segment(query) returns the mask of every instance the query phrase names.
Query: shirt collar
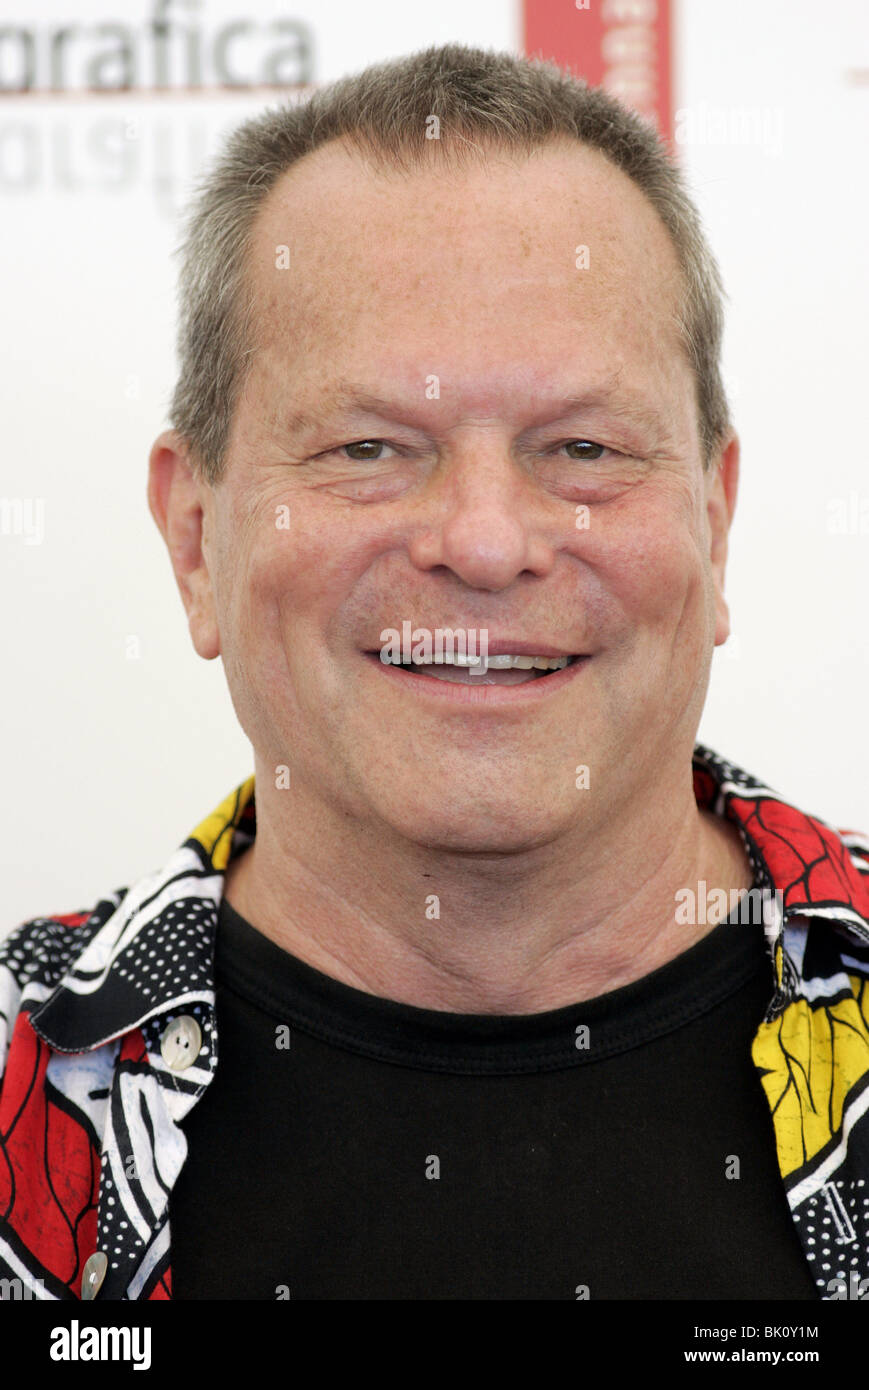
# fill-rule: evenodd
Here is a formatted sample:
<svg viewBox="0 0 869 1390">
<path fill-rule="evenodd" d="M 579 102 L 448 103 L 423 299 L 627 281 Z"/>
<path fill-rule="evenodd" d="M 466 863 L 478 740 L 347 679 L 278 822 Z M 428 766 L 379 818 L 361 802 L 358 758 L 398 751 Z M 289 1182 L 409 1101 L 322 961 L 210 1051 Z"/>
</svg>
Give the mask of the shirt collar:
<svg viewBox="0 0 869 1390">
<path fill-rule="evenodd" d="M 227 796 L 192 832 L 161 870 L 143 879 L 121 895 L 97 905 L 89 921 L 104 919 L 53 991 L 30 1015 L 34 1030 L 56 1050 L 75 1052 L 96 1048 L 158 1018 L 188 1011 L 197 1002 L 213 1016 L 215 938 L 227 864 L 251 844 L 257 832 L 253 775 Z M 869 843 L 855 832 L 837 831 L 819 819 L 798 810 L 745 771 L 698 743 L 692 758 L 694 793 L 699 806 L 736 823 L 755 868 L 781 905 L 766 933 L 780 991 L 785 988 L 782 969 L 784 930 L 793 918 L 822 918 L 861 943 L 869 944 L 869 879 L 856 868 L 856 854 L 869 858 Z"/>
</svg>

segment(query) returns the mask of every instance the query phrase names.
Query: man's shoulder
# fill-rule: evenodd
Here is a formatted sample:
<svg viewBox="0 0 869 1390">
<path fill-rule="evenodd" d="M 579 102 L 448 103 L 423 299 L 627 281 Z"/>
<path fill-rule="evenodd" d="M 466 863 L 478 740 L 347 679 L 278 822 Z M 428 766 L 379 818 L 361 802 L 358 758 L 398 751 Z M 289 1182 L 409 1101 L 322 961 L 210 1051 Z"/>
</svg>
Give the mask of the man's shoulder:
<svg viewBox="0 0 869 1390">
<path fill-rule="evenodd" d="M 869 941 L 869 834 L 814 814 L 761 779 L 703 744 L 696 744 L 693 758 L 695 795 L 699 805 L 737 823 L 759 876 L 780 895 L 787 917 L 794 918 L 799 914 L 839 922 L 864 941 Z"/>
<path fill-rule="evenodd" d="M 32 987 L 33 991 L 54 989 L 105 924 L 116 914 L 125 927 L 131 918 L 142 924 L 151 918 L 165 901 L 195 896 L 199 892 L 212 899 L 216 891 L 207 881 L 223 874 L 234 838 L 241 849 L 252 843 L 254 826 L 253 776 L 236 788 L 196 826 L 163 863 L 131 885 L 113 889 L 88 908 L 33 917 L 21 923 L 0 940 L 0 1011 L 3 1007 L 3 990 L 15 987 L 19 991 Z"/>
<path fill-rule="evenodd" d="M 23 1039 L 33 1032 L 58 1053 L 77 1052 L 123 1036 L 182 997 L 208 999 L 213 989 L 213 936 L 223 889 L 225 863 L 247 799 L 228 798 L 180 844 L 160 866 L 127 886 L 108 891 L 91 907 L 33 917 L 17 926 L 0 944 L 0 1078 L 4 1072 L 16 1027 L 21 1027 Z M 251 842 L 250 829 L 240 828 L 240 844 Z M 155 948 L 164 942 L 168 949 L 162 953 Z"/>
<path fill-rule="evenodd" d="M 58 983 L 76 955 L 84 948 L 121 902 L 129 890 L 126 886 L 99 900 L 94 906 L 65 913 L 54 913 L 30 918 L 18 925 L 0 941 L 0 967 L 7 969 L 21 987 L 36 979 L 47 985 Z"/>
<path fill-rule="evenodd" d="M 0 941 L 0 1078 L 4 1071 L 8 1050 L 19 1014 L 35 1009 L 55 990 L 77 958 L 116 910 L 129 890 L 121 887 L 102 898 L 90 908 L 33 917 L 17 926 Z"/>
</svg>

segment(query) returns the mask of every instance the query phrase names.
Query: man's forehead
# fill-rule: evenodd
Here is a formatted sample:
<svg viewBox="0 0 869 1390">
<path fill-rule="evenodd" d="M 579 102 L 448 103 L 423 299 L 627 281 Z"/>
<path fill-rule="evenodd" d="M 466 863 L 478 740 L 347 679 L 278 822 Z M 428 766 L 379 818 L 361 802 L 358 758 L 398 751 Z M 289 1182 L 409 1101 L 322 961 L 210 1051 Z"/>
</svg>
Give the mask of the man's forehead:
<svg viewBox="0 0 869 1390">
<path fill-rule="evenodd" d="M 580 269 L 570 252 L 584 244 L 598 263 L 587 267 L 599 278 L 612 266 L 641 262 L 653 267 L 659 281 L 678 273 L 676 253 L 655 208 L 632 180 L 598 151 L 575 141 L 558 139 L 525 153 L 492 151 L 459 167 L 434 152 L 418 167 L 405 171 L 370 162 L 343 141 L 331 141 L 298 161 L 276 181 L 256 219 L 253 235 L 258 276 L 271 284 L 276 247 L 283 244 L 299 263 L 299 288 L 304 288 L 303 270 L 327 264 L 343 248 L 367 253 L 373 258 L 415 245 L 421 254 L 461 256 L 478 232 L 481 250 L 492 226 L 511 237 L 509 245 L 489 247 L 493 266 L 503 271 L 507 255 L 525 261 L 537 250 L 541 260 L 558 253 L 553 272 Z"/>
<path fill-rule="evenodd" d="M 411 334 L 415 359 L 449 361 L 455 371 L 479 369 L 479 343 L 501 344 L 520 335 L 527 345 L 536 344 L 545 370 L 555 360 L 576 356 L 577 367 L 608 351 L 606 366 L 647 357 L 650 341 L 669 355 L 683 355 L 676 320 L 681 281 L 676 254 L 655 209 L 631 180 L 599 153 L 575 142 L 554 142 L 529 156 L 501 155 L 457 169 L 437 159 L 410 173 L 376 168 L 335 141 L 304 158 L 277 182 L 260 214 L 252 238 L 258 347 L 273 350 L 295 374 L 305 363 L 319 375 L 334 367 L 333 354 L 354 374 L 361 344 L 367 353 L 387 340 L 407 345 Z"/>
</svg>

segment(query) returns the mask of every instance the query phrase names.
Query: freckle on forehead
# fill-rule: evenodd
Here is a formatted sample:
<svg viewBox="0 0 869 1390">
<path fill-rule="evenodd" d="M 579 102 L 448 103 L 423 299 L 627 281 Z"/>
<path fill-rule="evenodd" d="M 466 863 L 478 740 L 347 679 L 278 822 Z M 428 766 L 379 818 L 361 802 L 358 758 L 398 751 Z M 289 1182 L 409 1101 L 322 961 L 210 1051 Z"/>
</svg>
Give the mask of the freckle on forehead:
<svg viewBox="0 0 869 1390">
<path fill-rule="evenodd" d="M 461 280 L 467 321 L 471 300 L 479 334 L 495 332 L 502 342 L 521 319 L 541 338 L 550 322 L 556 337 L 574 315 L 580 328 L 599 321 L 635 352 L 639 336 L 670 331 L 667 300 L 678 271 L 668 235 L 641 191 L 596 152 L 576 146 L 549 162 L 545 157 L 449 171 L 438 167 L 382 178 L 335 146 L 314 152 L 277 184 L 260 218 L 253 266 L 263 325 L 297 356 L 339 347 L 356 338 L 374 347 L 391 333 L 406 334 L 411 324 L 417 343 L 428 330 L 440 341 L 452 320 L 461 333 L 463 317 L 455 286 Z M 591 270 L 574 271 L 576 244 L 590 245 Z M 291 269 L 275 269 L 275 246 L 290 246 Z"/>
</svg>

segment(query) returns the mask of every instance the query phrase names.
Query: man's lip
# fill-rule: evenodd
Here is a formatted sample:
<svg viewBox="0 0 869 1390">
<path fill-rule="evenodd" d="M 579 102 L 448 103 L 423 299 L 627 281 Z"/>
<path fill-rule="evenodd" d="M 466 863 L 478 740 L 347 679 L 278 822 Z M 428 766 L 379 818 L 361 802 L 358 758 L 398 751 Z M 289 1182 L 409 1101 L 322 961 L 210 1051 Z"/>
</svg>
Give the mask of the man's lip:
<svg viewBox="0 0 869 1390">
<path fill-rule="evenodd" d="M 531 641 L 505 639 L 501 638 L 487 641 L 485 649 L 489 656 L 494 656 L 507 654 L 553 658 L 589 655 L 587 653 L 555 646 L 545 642 L 538 644 Z M 474 650 L 479 651 L 483 645 L 479 643 L 479 633 L 486 629 L 462 628 L 444 629 L 440 631 L 451 630 L 455 632 L 475 632 L 478 643 Z M 379 655 L 383 645 L 366 649 L 367 654 Z M 439 629 L 422 629 L 434 634 Z"/>
<path fill-rule="evenodd" d="M 377 678 L 408 696 L 417 695 L 444 708 L 450 705 L 467 713 L 501 711 L 505 713 L 513 706 L 520 710 L 557 696 L 558 692 L 579 677 L 592 657 L 578 657 L 556 671 L 512 685 L 486 684 L 484 675 L 479 683 L 470 681 L 459 683 L 443 680 L 408 667 L 382 663 L 378 651 L 363 653 L 378 673 Z"/>
</svg>

